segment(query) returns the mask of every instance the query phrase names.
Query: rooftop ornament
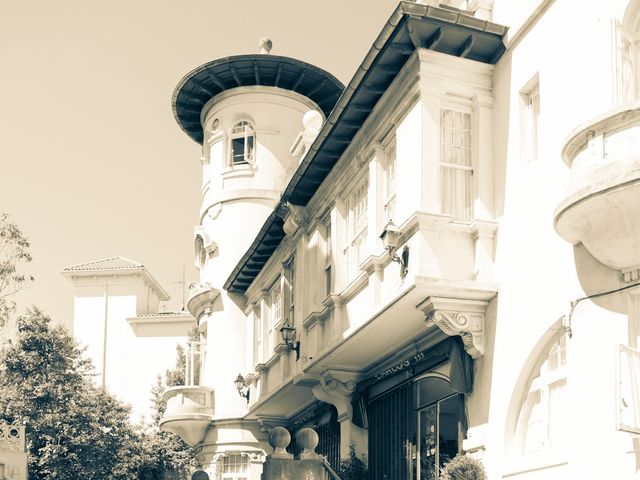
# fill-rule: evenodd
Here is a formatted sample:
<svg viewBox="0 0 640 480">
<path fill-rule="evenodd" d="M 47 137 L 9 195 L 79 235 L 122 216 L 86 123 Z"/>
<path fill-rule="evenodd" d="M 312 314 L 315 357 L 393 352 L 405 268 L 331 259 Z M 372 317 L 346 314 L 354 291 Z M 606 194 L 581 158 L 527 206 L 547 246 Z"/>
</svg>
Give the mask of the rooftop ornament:
<svg viewBox="0 0 640 480">
<path fill-rule="evenodd" d="M 262 54 L 270 54 L 273 44 L 272 40 L 268 37 L 264 37 L 259 40 L 258 44 L 259 48 L 259 53 Z"/>
</svg>

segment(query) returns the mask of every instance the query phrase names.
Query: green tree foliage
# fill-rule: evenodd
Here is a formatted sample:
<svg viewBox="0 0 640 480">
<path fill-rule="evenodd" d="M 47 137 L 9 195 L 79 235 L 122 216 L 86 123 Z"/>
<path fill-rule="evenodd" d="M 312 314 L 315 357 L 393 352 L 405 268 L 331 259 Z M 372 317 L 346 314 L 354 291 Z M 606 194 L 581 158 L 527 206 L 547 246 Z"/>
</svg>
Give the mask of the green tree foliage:
<svg viewBox="0 0 640 480">
<path fill-rule="evenodd" d="M 12 222 L 8 214 L 0 212 L 0 328 L 4 327 L 8 321 L 15 308 L 15 303 L 11 300 L 11 296 L 17 292 L 26 283 L 34 279 L 22 273 L 19 267 L 23 264 L 31 262 L 32 258 L 29 252 L 30 245 L 27 239 L 16 224 Z"/>
<path fill-rule="evenodd" d="M 177 354 L 176 365 L 174 369 L 166 371 L 164 377 L 158 376 L 156 383 L 151 391 L 152 411 L 151 422 L 148 426 L 144 435 L 145 449 L 149 452 L 150 456 L 145 472 L 146 478 L 180 480 L 189 478 L 190 467 L 196 463 L 195 450 L 188 445 L 176 435 L 168 432 L 160 431 L 159 424 L 166 408 L 166 403 L 163 399 L 163 392 L 169 387 L 185 384 L 185 372 L 186 356 L 182 346 L 178 344 L 176 348 Z"/>
<path fill-rule="evenodd" d="M 35 308 L 17 319 L 18 336 L 14 344 L 4 347 L 0 354 L 0 419 L 12 423 L 25 423 L 29 457 L 29 479 L 34 480 L 48 479 L 63 480 L 149 480 L 186 478 L 189 465 L 193 458 L 191 449 L 180 441 L 176 436 L 159 431 L 157 427 L 160 416 L 155 414 L 152 425 L 134 426 L 129 422 L 130 409 L 93 383 L 91 364 L 65 329 L 52 326 L 49 318 Z M 160 398 L 163 385 L 159 384 L 154 391 L 154 398 Z"/>
</svg>

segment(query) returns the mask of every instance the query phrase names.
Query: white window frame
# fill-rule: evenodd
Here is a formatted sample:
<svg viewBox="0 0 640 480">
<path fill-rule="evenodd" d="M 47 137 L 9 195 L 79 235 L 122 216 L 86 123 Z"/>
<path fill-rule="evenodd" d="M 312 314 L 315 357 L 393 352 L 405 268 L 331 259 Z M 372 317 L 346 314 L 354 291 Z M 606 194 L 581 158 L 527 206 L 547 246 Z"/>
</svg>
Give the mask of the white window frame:
<svg viewBox="0 0 640 480">
<path fill-rule="evenodd" d="M 222 459 L 220 471 L 220 476 L 221 480 L 250 480 L 250 463 L 247 455 L 239 452 L 233 452 L 231 453 L 227 453 Z"/>
<path fill-rule="evenodd" d="M 229 157 L 229 166 L 233 167 L 238 166 L 255 164 L 256 136 L 256 131 L 254 123 L 250 119 L 242 118 L 235 122 L 229 131 L 228 139 L 229 149 L 228 147 Z M 234 154 L 234 148 L 233 146 L 234 140 L 244 139 L 242 160 L 236 161 L 236 157 Z"/>
<path fill-rule="evenodd" d="M 382 171 L 383 175 L 382 192 L 383 225 L 385 225 L 394 218 L 395 214 L 396 200 L 397 170 L 397 150 L 396 137 L 394 133 L 384 148 L 384 152 L 382 162 Z"/>
<path fill-rule="evenodd" d="M 265 302 L 266 306 L 265 311 L 266 315 L 267 337 L 267 354 L 269 358 L 272 355 L 276 346 L 280 343 L 278 339 L 278 328 L 282 322 L 283 314 L 282 276 L 279 276 L 270 286 L 266 294 Z"/>
<path fill-rule="evenodd" d="M 368 172 L 370 171 L 366 165 L 362 174 L 354 184 L 354 186 L 348 194 L 346 199 L 345 234 L 345 244 L 344 253 L 346 257 L 347 271 L 347 277 L 348 281 L 353 280 L 359 272 L 359 267 L 364 259 L 368 249 L 369 215 L 369 191 L 370 185 Z"/>
<path fill-rule="evenodd" d="M 473 168 L 474 164 L 473 139 L 475 131 L 474 124 L 474 116 L 471 108 L 462 105 L 443 103 L 441 107 L 439 120 L 440 124 L 439 145 L 439 194 L 443 213 L 452 215 L 454 221 L 468 223 L 473 219 L 473 203 L 474 199 L 473 184 Z M 445 137 L 446 127 L 444 123 L 446 112 L 468 116 L 469 122 L 469 130 L 462 128 L 462 147 L 455 141 L 448 144 Z M 456 192 L 453 206 L 448 206 L 445 198 L 447 191 L 445 186 L 446 180 L 445 175 L 446 171 L 460 172 L 464 174 L 466 187 L 464 193 Z M 469 161 L 465 164 L 445 160 L 445 151 L 447 146 L 451 149 L 461 149 L 468 152 Z M 469 134 L 468 145 L 464 141 L 464 134 L 467 130 Z M 462 211 L 456 211 L 457 202 L 463 203 Z M 467 197 L 461 200 L 457 197 L 462 194 Z M 455 184 L 449 187 L 455 189 Z M 459 136 L 455 140 L 460 141 Z"/>
<path fill-rule="evenodd" d="M 529 164 L 533 164 L 538 161 L 540 154 L 540 90 L 537 81 L 528 91 L 524 96 L 525 108 L 525 146 L 526 158 Z"/>
<path fill-rule="evenodd" d="M 564 395 L 566 395 L 567 372 L 566 363 L 566 347 L 567 335 L 565 334 L 556 341 L 549 349 L 544 352 L 545 356 L 539 369 L 539 374 L 531 382 L 526 396 L 521 406 L 516 425 L 516 444 L 518 453 L 525 455 L 538 454 L 545 451 L 563 448 L 566 444 L 569 432 L 565 425 L 560 424 L 552 425 L 552 415 L 551 394 L 552 388 L 562 382 L 564 383 Z M 530 421 L 534 395 L 539 395 L 539 417 L 536 423 L 540 425 L 544 430 L 537 448 L 527 449 L 527 436 L 531 425 Z M 564 429 L 560 436 L 565 442 L 554 445 L 551 431 L 552 427 Z M 554 355 L 559 365 L 555 368 L 550 368 L 550 362 Z M 563 403 L 566 407 L 566 396 Z"/>
</svg>

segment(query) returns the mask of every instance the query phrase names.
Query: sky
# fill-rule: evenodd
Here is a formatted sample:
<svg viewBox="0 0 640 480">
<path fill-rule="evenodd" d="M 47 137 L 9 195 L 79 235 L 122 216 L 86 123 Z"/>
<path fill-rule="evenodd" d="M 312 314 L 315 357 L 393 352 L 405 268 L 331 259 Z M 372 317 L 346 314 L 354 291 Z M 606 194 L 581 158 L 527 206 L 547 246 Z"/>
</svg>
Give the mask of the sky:
<svg viewBox="0 0 640 480">
<path fill-rule="evenodd" d="M 266 36 L 273 40 L 273 54 L 293 57 L 323 68 L 347 84 L 398 2 L 390 0 L 257 1 L 153 0 L 0 0 L 0 212 L 8 212 L 30 240 L 34 259 L 25 271 L 37 279 L 18 295 L 19 310 L 35 304 L 62 325 L 73 325 L 73 287 L 59 272 L 66 266 L 119 255 L 142 263 L 172 297 L 166 309 L 179 310 L 182 304 L 181 276 L 185 265 L 187 283 L 198 279 L 193 264 L 193 229 L 198 221 L 201 179 L 200 146 L 187 137 L 174 121 L 170 100 L 175 86 L 185 74 L 204 63 L 220 57 L 258 52 L 258 40 Z"/>
</svg>

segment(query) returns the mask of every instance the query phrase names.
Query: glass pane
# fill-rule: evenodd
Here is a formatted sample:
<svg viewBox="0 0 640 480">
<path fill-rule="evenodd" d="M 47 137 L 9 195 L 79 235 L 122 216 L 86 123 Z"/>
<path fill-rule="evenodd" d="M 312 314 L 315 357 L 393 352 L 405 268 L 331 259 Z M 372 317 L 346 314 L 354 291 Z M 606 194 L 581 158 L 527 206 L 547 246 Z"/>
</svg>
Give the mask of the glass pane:
<svg viewBox="0 0 640 480">
<path fill-rule="evenodd" d="M 238 138 L 232 140 L 232 155 L 234 164 L 245 163 L 245 154 L 244 156 L 245 148 L 245 142 L 244 138 Z"/>
<path fill-rule="evenodd" d="M 549 441 L 550 447 L 556 447 L 565 445 L 565 438 L 567 430 L 565 405 L 566 393 L 566 379 L 562 379 L 550 385 L 549 390 Z"/>
<path fill-rule="evenodd" d="M 434 404 L 419 412 L 419 438 L 420 446 L 419 450 L 420 454 L 419 476 L 418 480 L 437 480 L 437 406 Z"/>
<path fill-rule="evenodd" d="M 447 381 L 441 378 L 435 377 L 428 377 L 422 379 L 417 382 L 417 406 L 420 407 L 431 404 L 442 398 L 446 397 L 454 393 Z"/>
<path fill-rule="evenodd" d="M 439 404 L 438 446 L 438 465 L 441 470 L 458 452 L 458 441 L 459 419 L 460 408 L 459 399 L 457 395 L 442 400 Z"/>
<path fill-rule="evenodd" d="M 538 389 L 528 394 L 522 411 L 519 425 L 520 431 L 519 436 L 521 440 L 522 444 L 521 448 L 523 453 L 530 453 L 538 451 L 543 448 L 546 436 L 544 417 L 544 413 L 541 396 L 541 393 Z"/>
</svg>

